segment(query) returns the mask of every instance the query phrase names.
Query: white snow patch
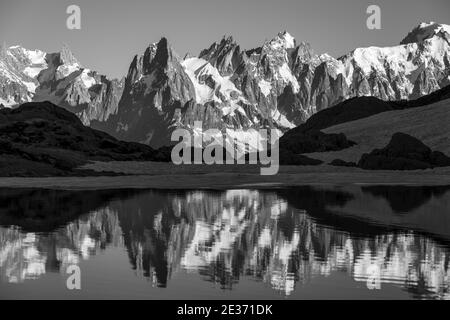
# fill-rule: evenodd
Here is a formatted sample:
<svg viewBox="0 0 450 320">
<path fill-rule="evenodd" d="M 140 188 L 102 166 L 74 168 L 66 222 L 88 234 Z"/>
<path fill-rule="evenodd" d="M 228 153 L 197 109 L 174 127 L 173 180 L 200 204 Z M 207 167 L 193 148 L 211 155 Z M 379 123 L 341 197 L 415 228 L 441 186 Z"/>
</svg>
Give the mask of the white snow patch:
<svg viewBox="0 0 450 320">
<path fill-rule="evenodd" d="M 58 78 L 59 79 L 65 78 L 74 72 L 81 70 L 79 64 L 75 63 L 74 64 L 68 65 L 62 65 L 57 68 Z"/>
<path fill-rule="evenodd" d="M 26 67 L 23 71 L 23 73 L 32 78 L 34 78 L 43 70 L 47 68 L 43 67 Z"/>
<path fill-rule="evenodd" d="M 289 68 L 289 67 L 285 61 L 278 71 L 280 76 L 281 76 L 285 83 L 289 83 L 292 85 L 293 91 L 294 93 L 298 93 L 299 89 L 299 85 L 297 80 Z"/>
<path fill-rule="evenodd" d="M 295 124 L 292 123 L 283 115 L 277 110 L 275 110 L 272 115 L 273 120 L 275 121 L 281 126 L 285 128 L 289 128 L 290 129 L 296 127 Z"/>
<path fill-rule="evenodd" d="M 385 68 L 384 63 L 387 62 L 391 70 L 397 73 L 402 70 L 408 75 L 417 68 L 414 64 L 412 59 L 408 59 L 409 56 L 417 51 L 417 44 L 409 44 L 407 45 L 381 48 L 377 47 L 359 48 L 354 51 L 353 58 L 356 63 L 366 75 L 370 74 L 373 69 L 385 73 Z"/>
<path fill-rule="evenodd" d="M 23 82 L 23 83 L 27 88 L 28 91 L 34 94 L 36 91 L 37 85 L 35 83 L 31 82 Z"/>
<path fill-rule="evenodd" d="M 271 92 L 272 88 L 272 87 L 271 83 L 263 79 L 259 81 L 258 85 L 261 91 L 265 97 L 269 96 Z"/>
<path fill-rule="evenodd" d="M 259 248 L 263 248 L 270 247 L 270 246 L 272 242 L 272 238 L 271 231 L 269 227 L 265 227 L 261 233 L 258 240 L 258 246 Z"/>
<path fill-rule="evenodd" d="M 227 114 L 239 108 L 238 102 L 241 101 L 247 103 L 246 99 L 243 97 L 242 92 L 238 90 L 230 79 L 230 77 L 222 77 L 217 69 L 204 59 L 194 57 L 186 59 L 182 62 L 182 66 L 194 85 L 196 96 L 196 103 L 203 104 L 207 102 L 212 101 L 219 103 L 224 103 L 232 109 L 228 110 L 223 111 Z M 214 87 L 212 88 L 204 81 L 209 78 L 213 81 Z M 221 93 L 217 96 L 216 92 Z"/>
<path fill-rule="evenodd" d="M 269 46 L 271 48 L 275 50 L 286 49 L 291 49 L 295 48 L 296 43 L 294 37 L 287 32 L 285 31 L 286 32 L 278 33 L 277 37 L 276 37 L 265 44 L 265 46 Z"/>
<path fill-rule="evenodd" d="M 17 104 L 12 97 L 7 97 L 7 99 L 1 98 L 0 99 L 0 104 L 3 104 L 5 108 L 10 108 L 15 105 Z"/>
<path fill-rule="evenodd" d="M 40 64 L 38 65 L 46 64 L 45 57 L 46 57 L 46 53 L 42 51 L 38 50 L 24 50 L 24 52 L 32 64 Z"/>
<path fill-rule="evenodd" d="M 95 78 L 94 78 L 89 75 L 90 71 L 89 69 L 84 69 L 80 76 L 81 80 L 86 88 L 89 88 L 96 84 L 96 82 Z"/>
<path fill-rule="evenodd" d="M 287 32 L 284 32 L 282 35 L 282 36 L 285 41 L 285 47 L 286 49 L 290 49 L 295 48 L 295 38 Z"/>
</svg>

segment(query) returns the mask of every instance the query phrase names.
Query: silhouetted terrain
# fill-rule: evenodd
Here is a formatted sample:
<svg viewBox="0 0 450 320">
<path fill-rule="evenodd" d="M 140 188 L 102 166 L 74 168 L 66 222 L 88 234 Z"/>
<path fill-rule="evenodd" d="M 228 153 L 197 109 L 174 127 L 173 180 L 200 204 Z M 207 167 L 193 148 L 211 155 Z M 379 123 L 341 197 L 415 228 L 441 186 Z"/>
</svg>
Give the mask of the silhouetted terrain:
<svg viewBox="0 0 450 320">
<path fill-rule="evenodd" d="M 310 132 L 295 132 L 287 137 L 283 136 L 280 139 L 280 149 L 287 150 L 296 154 L 319 152 L 336 151 L 348 148 L 356 144 L 355 142 L 348 140 L 346 136 L 342 133 L 336 134 L 327 134 L 320 131 L 312 131 Z"/>
<path fill-rule="evenodd" d="M 16 109 L 6 109 L 0 110 L 0 176 L 33 176 L 64 175 L 83 175 L 92 173 L 75 170 L 79 166 L 86 163 L 90 160 L 107 161 L 115 160 L 120 161 L 132 161 L 145 160 L 160 161 L 165 159 L 165 155 L 145 145 L 120 141 L 103 132 L 92 129 L 83 125 L 75 115 L 49 102 L 27 103 Z"/>
<path fill-rule="evenodd" d="M 450 166 L 450 158 L 438 151 L 433 151 L 419 140 L 409 135 L 402 133 L 395 133 L 387 146 L 382 149 L 376 149 L 368 154 L 363 154 L 358 164 L 358 166 L 364 169 L 381 170 L 411 170 Z"/>
<path fill-rule="evenodd" d="M 338 166 L 355 166 L 363 154 L 385 147 L 394 132 L 402 132 L 413 135 L 435 150 L 446 152 L 449 147 L 448 121 L 449 117 L 449 100 L 439 101 L 450 97 L 450 87 L 446 87 L 429 95 L 413 101 L 386 102 L 372 97 L 366 97 L 351 99 L 336 106 L 317 113 L 304 124 L 286 133 L 280 140 L 280 165 L 319 165 L 325 162 Z M 108 175 L 107 171 L 102 173 L 76 169 L 90 161 L 170 161 L 171 146 L 156 150 L 143 144 L 120 141 L 105 133 L 84 126 L 77 116 L 49 102 L 27 103 L 16 109 L 4 109 L 0 111 L 0 176 L 63 176 Z M 445 155 L 441 153 L 439 161 L 434 157 L 439 164 L 430 161 L 428 165 L 413 166 L 415 168 L 431 168 L 446 165 Z M 399 167 L 379 164 L 375 167 L 395 169 Z M 364 169 L 374 168 L 374 165 L 363 165 Z"/>
<path fill-rule="evenodd" d="M 428 105 L 448 99 L 450 99 L 450 86 L 447 86 L 428 95 L 415 100 L 384 101 L 374 97 L 358 97 L 349 99 L 330 108 L 321 111 L 313 115 L 303 124 L 285 133 L 283 137 L 287 139 L 294 136 L 300 132 L 304 133 L 318 131 L 336 125 L 369 117 L 376 114 L 388 111 L 410 109 Z"/>
<path fill-rule="evenodd" d="M 443 101 L 450 98 L 450 85 L 428 95 L 415 100 L 408 101 L 404 100 L 400 101 L 385 101 L 372 97 L 363 97 L 353 98 L 340 103 L 335 106 L 321 111 L 315 114 L 304 123 L 297 127 L 286 132 L 280 139 L 280 149 L 284 149 L 295 154 L 314 153 L 319 153 L 344 150 L 353 153 L 348 148 L 361 144 L 358 148 L 369 147 L 368 151 L 373 149 L 363 141 L 361 142 L 348 137 L 347 132 L 342 132 L 338 130 L 326 131 L 324 129 L 340 125 L 345 127 L 346 124 L 351 127 L 350 123 L 357 120 L 366 119 L 372 116 L 389 112 L 405 110 L 427 106 L 431 104 Z M 335 157 L 336 162 L 333 164 L 344 166 L 353 166 L 352 162 L 356 162 L 359 158 L 357 159 L 349 157 L 342 159 Z M 375 122 L 372 134 L 377 137 L 382 127 L 385 126 L 386 121 Z M 420 119 L 424 125 L 431 127 L 435 126 L 432 119 L 424 117 Z M 331 161 L 330 157 L 323 158 L 312 155 L 312 158 L 316 158 L 324 161 Z M 389 129 L 394 132 L 398 131 L 393 124 Z M 403 126 L 409 123 L 408 119 L 403 119 Z M 359 133 L 364 134 L 364 129 L 361 129 Z"/>
</svg>

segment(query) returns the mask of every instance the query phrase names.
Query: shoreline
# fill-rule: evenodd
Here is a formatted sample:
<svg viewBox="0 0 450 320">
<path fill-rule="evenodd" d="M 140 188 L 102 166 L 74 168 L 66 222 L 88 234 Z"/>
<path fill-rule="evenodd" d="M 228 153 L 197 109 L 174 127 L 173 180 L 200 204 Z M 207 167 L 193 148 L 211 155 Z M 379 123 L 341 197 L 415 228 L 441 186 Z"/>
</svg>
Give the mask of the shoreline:
<svg viewBox="0 0 450 320">
<path fill-rule="evenodd" d="M 281 166 L 279 174 L 272 176 L 259 176 L 259 166 L 220 166 L 221 170 L 218 174 L 217 166 L 176 166 L 165 163 L 143 162 L 97 162 L 86 165 L 82 169 L 91 169 L 98 172 L 109 171 L 125 174 L 116 176 L 56 177 L 8 177 L 0 178 L 0 188 L 29 188 L 52 189 L 169 189 L 177 190 L 182 189 L 268 189 L 310 185 L 335 186 L 358 185 L 400 185 L 423 186 L 450 186 L 450 168 L 438 168 L 430 170 L 404 171 L 371 171 L 354 168 L 336 167 L 326 165 L 318 166 Z"/>
</svg>

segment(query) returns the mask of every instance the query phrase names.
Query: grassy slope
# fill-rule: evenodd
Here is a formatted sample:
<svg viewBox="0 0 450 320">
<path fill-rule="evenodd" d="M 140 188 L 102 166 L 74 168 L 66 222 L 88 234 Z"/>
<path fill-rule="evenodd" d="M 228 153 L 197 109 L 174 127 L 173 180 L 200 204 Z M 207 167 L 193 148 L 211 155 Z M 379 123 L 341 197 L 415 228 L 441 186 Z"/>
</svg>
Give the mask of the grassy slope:
<svg viewBox="0 0 450 320">
<path fill-rule="evenodd" d="M 411 135 L 419 139 L 433 150 L 443 151 L 446 155 L 450 155 L 450 99 L 427 106 L 409 109 L 384 112 L 379 114 L 358 120 L 336 125 L 323 130 L 326 133 L 344 133 L 348 139 L 355 141 L 357 145 L 347 149 L 335 152 L 317 153 L 306 154 L 309 157 L 322 160 L 328 163 L 334 159 L 338 158 L 347 161 L 358 161 L 363 153 L 369 152 L 376 148 L 382 148 L 388 143 L 393 133 L 398 132 L 403 132 Z"/>
</svg>

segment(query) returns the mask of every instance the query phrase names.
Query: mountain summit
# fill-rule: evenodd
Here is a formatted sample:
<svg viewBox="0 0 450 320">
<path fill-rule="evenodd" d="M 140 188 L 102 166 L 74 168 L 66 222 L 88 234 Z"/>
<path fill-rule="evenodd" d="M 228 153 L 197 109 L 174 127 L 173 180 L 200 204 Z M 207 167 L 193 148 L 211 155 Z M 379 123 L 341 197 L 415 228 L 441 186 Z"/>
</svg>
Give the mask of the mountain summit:
<svg viewBox="0 0 450 320">
<path fill-rule="evenodd" d="M 405 44 L 422 42 L 425 40 L 430 39 L 435 36 L 441 37 L 443 38 L 450 39 L 450 25 L 439 24 L 434 22 L 427 23 L 421 23 L 410 32 L 401 42 L 401 44 Z"/>
<path fill-rule="evenodd" d="M 169 144 L 171 132 L 179 126 L 193 131 L 193 121 L 202 121 L 205 127 L 226 130 L 237 139 L 247 139 L 256 144 L 259 128 L 272 127 L 282 133 L 304 122 L 315 113 L 353 97 L 370 96 L 385 100 L 414 99 L 428 94 L 450 84 L 450 26 L 431 22 L 418 24 L 398 45 L 387 47 L 358 48 L 337 59 L 327 54 L 317 54 L 307 42 L 298 42 L 285 30 L 255 49 L 245 50 L 230 36 L 226 36 L 200 52 L 198 57 L 188 55 L 182 60 L 165 37 L 149 45 L 143 53 L 134 57 L 125 80 L 112 80 L 82 66 L 66 46 L 58 54 L 29 50 L 19 47 L 4 48 L 0 57 L 0 104 L 8 108 L 26 101 L 38 101 L 49 100 L 76 114 L 85 124 L 104 130 L 121 139 L 146 143 L 154 147 Z"/>
</svg>

